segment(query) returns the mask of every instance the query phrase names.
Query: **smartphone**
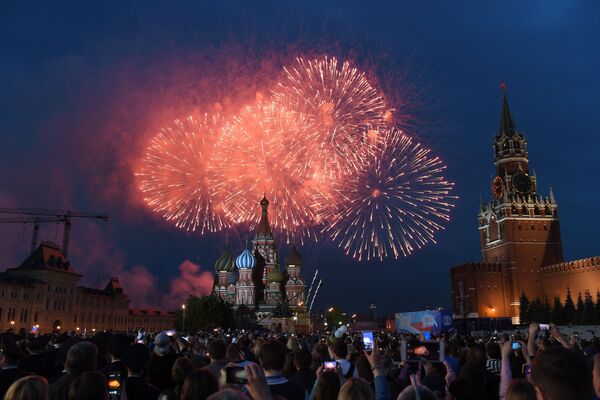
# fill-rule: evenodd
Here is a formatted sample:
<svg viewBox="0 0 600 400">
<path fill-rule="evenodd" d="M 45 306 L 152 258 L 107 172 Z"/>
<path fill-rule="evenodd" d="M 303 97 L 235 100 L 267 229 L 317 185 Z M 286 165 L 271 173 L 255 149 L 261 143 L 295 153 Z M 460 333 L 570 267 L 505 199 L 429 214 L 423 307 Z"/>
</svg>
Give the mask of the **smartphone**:
<svg viewBox="0 0 600 400">
<path fill-rule="evenodd" d="M 401 357 L 402 361 L 411 362 L 419 362 L 423 361 L 432 362 L 443 362 L 445 358 L 444 349 L 444 341 L 410 341 L 403 340 L 401 344 Z"/>
<path fill-rule="evenodd" d="M 167 330 L 169 331 L 165 331 L 165 333 L 166 335 L 171 337 L 175 335 L 175 330 Z"/>
<path fill-rule="evenodd" d="M 520 346 L 519 342 L 515 341 L 513 342 L 512 343 L 512 350 L 517 350 L 521 347 Z"/>
<path fill-rule="evenodd" d="M 333 361 L 326 361 L 322 363 L 323 367 L 323 370 L 329 371 L 330 370 L 335 371 L 337 366 L 337 362 Z"/>
<path fill-rule="evenodd" d="M 236 384 L 243 385 L 248 383 L 247 375 L 243 367 L 234 366 L 230 366 L 225 368 L 226 378 L 226 382 L 230 384 Z"/>
<path fill-rule="evenodd" d="M 539 327 L 540 331 L 545 331 L 549 330 L 550 327 L 549 324 L 541 324 L 540 322 Z"/>
<path fill-rule="evenodd" d="M 362 333 L 362 338 L 363 344 L 365 351 L 369 352 L 373 350 L 374 339 L 372 331 L 365 331 L 363 332 Z"/>
<path fill-rule="evenodd" d="M 531 365 L 529 364 L 524 364 L 522 367 L 522 373 L 525 375 L 529 375 L 531 372 Z"/>
<path fill-rule="evenodd" d="M 431 332 L 429 331 L 423 331 L 423 334 L 424 340 L 428 341 L 431 340 Z"/>
</svg>

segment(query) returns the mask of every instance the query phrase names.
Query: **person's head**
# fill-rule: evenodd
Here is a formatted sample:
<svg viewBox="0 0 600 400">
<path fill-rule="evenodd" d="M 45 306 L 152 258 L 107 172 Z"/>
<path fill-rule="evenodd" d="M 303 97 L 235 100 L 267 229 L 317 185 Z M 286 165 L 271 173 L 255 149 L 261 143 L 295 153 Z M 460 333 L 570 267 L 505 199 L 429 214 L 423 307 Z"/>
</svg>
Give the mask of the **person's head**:
<svg viewBox="0 0 600 400">
<path fill-rule="evenodd" d="M 155 354 L 159 356 L 164 356 L 170 352 L 171 342 L 171 337 L 164 332 L 160 332 L 156 337 L 154 341 L 154 347 L 153 349 Z"/>
<path fill-rule="evenodd" d="M 124 350 L 129 345 L 131 341 L 129 337 L 125 335 L 121 334 L 114 334 L 107 337 L 106 349 L 113 359 L 120 359 Z"/>
<path fill-rule="evenodd" d="M 337 399 L 341 387 L 340 380 L 336 372 L 332 371 L 326 371 L 321 374 L 316 386 L 314 400 L 333 400 Z"/>
<path fill-rule="evenodd" d="M 183 357 L 179 357 L 175 362 L 171 370 L 171 377 L 174 383 L 179 386 L 183 385 L 185 379 L 189 373 L 193 371 L 193 365 L 191 361 L 187 358 Z"/>
<path fill-rule="evenodd" d="M 244 395 L 239 391 L 231 388 L 226 388 L 221 390 L 209 396 L 206 400 L 246 400 L 249 398 Z"/>
<path fill-rule="evenodd" d="M 493 342 L 488 342 L 490 343 L 487 343 L 485 348 L 486 350 L 486 354 L 488 359 L 500 359 L 501 357 L 501 351 L 500 347 L 497 343 Z"/>
<path fill-rule="evenodd" d="M 184 381 L 181 394 L 181 400 L 204 400 L 211 395 L 219 390 L 218 383 L 215 377 L 209 370 L 201 369 L 196 369 L 188 374 Z"/>
<path fill-rule="evenodd" d="M 310 369 L 311 364 L 312 360 L 311 353 L 306 349 L 300 349 L 294 353 L 294 363 L 297 370 L 303 370 Z"/>
<path fill-rule="evenodd" d="M 338 400 L 374 400 L 374 392 L 370 385 L 365 381 L 359 378 L 349 378 L 344 383 L 341 388 L 338 396 Z"/>
<path fill-rule="evenodd" d="M 288 350 L 294 352 L 300 349 L 300 347 L 299 342 L 297 338 L 293 336 L 290 336 L 287 341 L 286 346 Z"/>
<path fill-rule="evenodd" d="M 227 346 L 226 351 L 226 358 L 228 362 L 230 362 L 237 363 L 241 361 L 240 359 L 241 347 L 236 343 L 232 343 Z"/>
<path fill-rule="evenodd" d="M 535 388 L 528 380 L 522 379 L 514 379 L 510 384 L 508 388 L 506 396 L 506 400 L 536 400 L 536 395 Z"/>
<path fill-rule="evenodd" d="M 261 348 L 259 354 L 258 358 L 262 367 L 265 371 L 282 371 L 284 366 L 286 354 L 286 350 L 284 345 L 280 341 L 271 339 L 265 342 Z"/>
<path fill-rule="evenodd" d="M 242 348 L 249 349 L 251 344 L 251 342 L 248 336 L 244 335 L 240 337 L 239 336 L 238 343 Z"/>
<path fill-rule="evenodd" d="M 313 358 L 319 359 L 320 361 L 324 361 L 329 359 L 329 354 L 327 345 L 324 343 L 318 343 L 313 346 L 312 354 Z"/>
<path fill-rule="evenodd" d="M 370 383 L 374 381 L 374 377 L 371 365 L 364 354 L 357 357 L 355 365 L 359 377 L 366 381 Z"/>
<path fill-rule="evenodd" d="M 226 344 L 221 340 L 216 339 L 210 341 L 207 346 L 207 351 L 211 360 L 216 361 L 220 361 L 225 359 L 226 353 Z"/>
<path fill-rule="evenodd" d="M 333 346 L 333 351 L 337 359 L 345 359 L 348 353 L 348 346 L 346 342 L 342 339 L 336 339 Z"/>
<path fill-rule="evenodd" d="M 143 344 L 139 343 L 135 343 L 128 346 L 123 352 L 122 357 L 122 361 L 124 365 L 130 373 L 140 374 L 148 362 L 150 356 L 148 348 Z"/>
<path fill-rule="evenodd" d="M 405 388 L 398 396 L 396 400 L 416 400 L 417 398 L 416 387 L 412 385 Z M 438 398 L 431 390 L 424 386 L 418 385 L 418 392 L 420 400 L 438 400 Z"/>
<path fill-rule="evenodd" d="M 69 374 L 79 374 L 85 372 L 95 370 L 97 363 L 98 347 L 93 343 L 86 341 L 82 341 L 73 345 L 68 351 L 65 363 L 65 368 Z"/>
<path fill-rule="evenodd" d="M 468 350 L 466 358 L 468 363 L 469 362 L 474 363 L 484 367 L 486 363 L 486 356 L 481 346 L 477 345 L 473 347 L 472 347 Z"/>
<path fill-rule="evenodd" d="M 4 397 L 5 400 L 48 400 L 48 382 L 44 377 L 33 375 L 19 379 L 10 385 Z"/>
<path fill-rule="evenodd" d="M 531 381 L 535 386 L 538 398 L 556 400 L 579 399 L 591 399 L 593 394 L 593 389 L 591 372 L 583 355 L 577 352 L 572 351 L 559 346 L 552 346 L 537 355 L 532 364 Z"/>
<path fill-rule="evenodd" d="M 600 398 L 600 353 L 598 353 L 594 356 L 593 377 L 593 384 L 596 395 L 596 396 Z"/>
<path fill-rule="evenodd" d="M 89 371 L 84 373 L 83 373 L 74 381 L 71 384 L 68 391 L 68 400 L 96 400 L 109 399 L 109 395 L 107 389 L 106 379 L 104 374 L 98 371 Z"/>
</svg>

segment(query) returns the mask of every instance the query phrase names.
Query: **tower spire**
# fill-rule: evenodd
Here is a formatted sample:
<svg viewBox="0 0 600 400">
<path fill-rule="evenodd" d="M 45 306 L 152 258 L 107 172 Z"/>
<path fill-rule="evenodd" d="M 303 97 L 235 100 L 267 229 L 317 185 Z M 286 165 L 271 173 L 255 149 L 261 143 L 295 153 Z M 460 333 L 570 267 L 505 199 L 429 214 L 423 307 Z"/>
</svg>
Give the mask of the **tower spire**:
<svg viewBox="0 0 600 400">
<path fill-rule="evenodd" d="M 504 135 L 508 137 L 514 136 L 516 133 L 516 125 L 510 111 L 508 100 L 506 94 L 506 84 L 502 81 L 501 86 L 503 99 L 502 103 L 502 107 L 500 123 L 500 127 L 499 136 Z"/>
<path fill-rule="evenodd" d="M 267 210 L 269 205 L 269 201 L 267 200 L 266 195 L 266 193 L 260 203 L 262 209 L 260 223 L 259 221 L 258 229 L 257 233 L 260 234 L 264 235 L 272 233 L 271 232 L 271 231 L 268 219 L 268 212 Z"/>
</svg>

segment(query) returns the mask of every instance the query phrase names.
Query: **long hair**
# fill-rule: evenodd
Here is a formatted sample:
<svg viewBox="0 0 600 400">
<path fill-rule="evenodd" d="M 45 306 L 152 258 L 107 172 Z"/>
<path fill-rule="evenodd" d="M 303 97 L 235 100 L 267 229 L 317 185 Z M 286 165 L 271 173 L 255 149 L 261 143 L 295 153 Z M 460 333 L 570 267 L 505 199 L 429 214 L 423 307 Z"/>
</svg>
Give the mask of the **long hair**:
<svg viewBox="0 0 600 400">
<path fill-rule="evenodd" d="M 340 380 L 336 372 L 330 371 L 324 371 L 321 376 L 317 383 L 317 386 L 315 392 L 314 400 L 336 400 L 340 391 Z"/>
<path fill-rule="evenodd" d="M 374 391 L 368 383 L 362 379 L 353 377 L 346 380 L 344 384 L 341 388 L 338 396 L 338 400 L 374 400 Z"/>
<path fill-rule="evenodd" d="M 24 377 L 14 382 L 9 388 L 5 395 L 4 399 L 9 400 L 48 400 L 48 383 L 46 379 L 40 376 L 33 375 L 31 376 Z"/>
</svg>

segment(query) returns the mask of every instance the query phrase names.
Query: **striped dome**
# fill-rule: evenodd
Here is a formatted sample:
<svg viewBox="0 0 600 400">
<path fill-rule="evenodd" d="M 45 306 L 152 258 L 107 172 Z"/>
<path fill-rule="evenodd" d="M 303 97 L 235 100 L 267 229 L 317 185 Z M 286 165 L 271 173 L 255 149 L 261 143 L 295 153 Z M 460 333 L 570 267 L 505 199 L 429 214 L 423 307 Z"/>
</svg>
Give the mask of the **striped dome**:
<svg viewBox="0 0 600 400">
<path fill-rule="evenodd" d="M 236 262 L 236 264 L 239 269 L 250 269 L 254 268 L 256 262 L 254 257 L 248 249 L 246 249 L 237 257 Z"/>
</svg>

